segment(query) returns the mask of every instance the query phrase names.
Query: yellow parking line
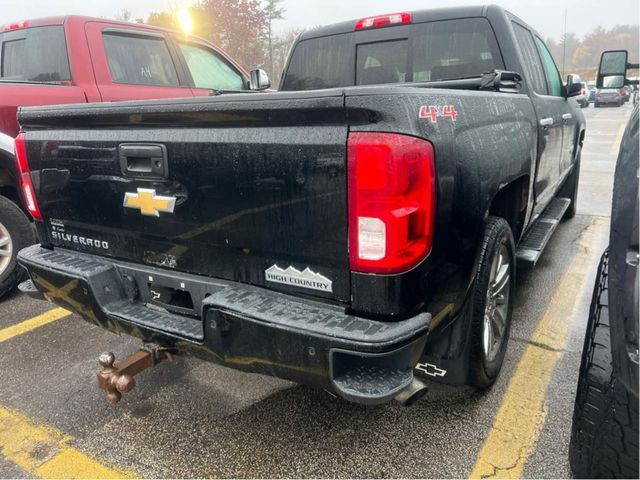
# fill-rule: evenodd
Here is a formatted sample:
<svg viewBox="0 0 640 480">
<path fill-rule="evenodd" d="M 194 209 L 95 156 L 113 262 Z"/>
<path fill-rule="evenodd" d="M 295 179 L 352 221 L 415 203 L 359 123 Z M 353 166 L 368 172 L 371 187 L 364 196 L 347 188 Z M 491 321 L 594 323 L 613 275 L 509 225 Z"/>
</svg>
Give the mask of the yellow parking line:
<svg viewBox="0 0 640 480">
<path fill-rule="evenodd" d="M 21 413 L 16 411 L 0 407 L 0 451 L 5 458 L 18 466 L 34 477 L 43 478 L 72 479 L 106 479 L 137 478 L 132 472 L 108 467 L 102 464 L 68 445 L 74 439 L 54 428 L 44 425 L 39 425 Z"/>
<path fill-rule="evenodd" d="M 571 326 L 571 321 L 577 302 L 585 288 L 592 288 L 586 284 L 591 269 L 601 253 L 599 249 L 606 237 L 607 221 L 601 217 L 595 217 L 582 235 L 577 245 L 578 251 L 564 275 L 526 349 L 516 368 L 490 431 L 480 452 L 470 476 L 472 478 L 520 478 L 528 458 L 534 448 L 546 417 L 545 398 L 551 375 L 557 362 L 562 356 Z"/>
<path fill-rule="evenodd" d="M 70 315 L 70 312 L 61 308 L 56 308 L 33 318 L 12 326 L 0 330 L 0 343 L 35 329 L 53 322 Z"/>
</svg>

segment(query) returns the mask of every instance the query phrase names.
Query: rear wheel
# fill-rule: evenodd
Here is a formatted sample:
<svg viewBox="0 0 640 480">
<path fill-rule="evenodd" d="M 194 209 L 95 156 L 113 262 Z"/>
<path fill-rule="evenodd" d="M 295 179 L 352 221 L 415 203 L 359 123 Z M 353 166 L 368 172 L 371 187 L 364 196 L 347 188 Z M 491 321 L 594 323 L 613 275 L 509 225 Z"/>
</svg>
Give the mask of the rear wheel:
<svg viewBox="0 0 640 480">
<path fill-rule="evenodd" d="M 489 217 L 486 224 L 478 265 L 478 271 L 473 296 L 473 303 L 471 323 L 470 362 L 469 380 L 472 385 L 479 389 L 486 389 L 494 383 L 502 367 L 509 335 L 515 286 L 515 248 L 512 232 L 506 220 L 498 217 Z"/>
<path fill-rule="evenodd" d="M 24 275 L 23 271 L 17 264 L 16 258 L 19 250 L 34 243 L 35 239 L 32 227 L 26 215 L 12 202 L 4 197 L 0 196 L 0 300 L 13 290 L 22 279 Z"/>
<path fill-rule="evenodd" d="M 608 255 L 606 251 L 600 263 L 596 285 L 594 290 L 583 350 L 574 409 L 569 452 L 569 461 L 575 478 L 638 478 L 638 401 L 616 378 L 613 370 L 608 303 Z"/>
</svg>

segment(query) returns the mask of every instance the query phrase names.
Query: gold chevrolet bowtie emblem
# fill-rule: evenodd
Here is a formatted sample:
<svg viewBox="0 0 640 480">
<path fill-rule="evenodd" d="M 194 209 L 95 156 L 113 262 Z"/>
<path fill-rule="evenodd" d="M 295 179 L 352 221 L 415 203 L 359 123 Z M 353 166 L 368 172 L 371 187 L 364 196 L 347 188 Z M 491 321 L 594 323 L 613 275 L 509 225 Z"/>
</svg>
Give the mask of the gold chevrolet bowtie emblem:
<svg viewBox="0 0 640 480">
<path fill-rule="evenodd" d="M 175 207 L 176 197 L 160 196 L 156 195 L 156 191 L 153 189 L 138 188 L 136 193 L 127 192 L 125 194 L 123 206 L 129 208 L 141 210 L 140 211 L 142 215 L 160 217 L 160 212 L 173 213 Z"/>
</svg>

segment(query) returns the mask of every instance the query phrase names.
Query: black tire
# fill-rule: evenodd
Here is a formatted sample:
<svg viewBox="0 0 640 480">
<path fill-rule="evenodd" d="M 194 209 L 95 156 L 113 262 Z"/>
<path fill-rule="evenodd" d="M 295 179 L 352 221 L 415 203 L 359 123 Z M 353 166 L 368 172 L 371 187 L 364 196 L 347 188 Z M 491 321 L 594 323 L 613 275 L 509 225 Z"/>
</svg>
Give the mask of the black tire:
<svg viewBox="0 0 640 480">
<path fill-rule="evenodd" d="M 616 378 L 613 370 L 608 303 L 608 252 L 605 252 L 600 263 L 596 285 L 594 289 L 583 349 L 573 416 L 569 454 L 569 459 L 574 478 L 638 478 L 638 401 Z"/>
<path fill-rule="evenodd" d="M 515 293 L 515 246 L 513 236 L 509 224 L 501 217 L 488 217 L 486 224 L 477 266 L 477 276 L 473 293 L 471 315 L 471 338 L 469 344 L 469 383 L 480 390 L 488 389 L 496 380 L 501 370 L 508 341 Z M 507 296 L 507 311 L 504 322 L 504 332 L 496 355 L 492 360 L 488 359 L 483 346 L 484 320 L 488 297 L 492 264 L 495 257 L 501 249 L 501 245 L 505 245 L 510 269 L 509 288 Z"/>
<path fill-rule="evenodd" d="M 24 270 L 18 266 L 16 258 L 19 250 L 35 243 L 35 236 L 31 223 L 25 214 L 11 201 L 4 197 L 0 196 L 0 224 L 8 231 L 12 247 L 12 251 L 9 263 L 0 272 L 0 300 L 2 299 L 15 289 L 17 285 L 25 276 Z"/>
<path fill-rule="evenodd" d="M 572 218 L 576 215 L 577 207 L 577 198 L 579 186 L 579 180 L 581 164 L 581 149 L 578 152 L 573 170 L 558 193 L 558 197 L 571 199 L 570 205 L 566 211 L 563 218 L 567 220 Z"/>
</svg>

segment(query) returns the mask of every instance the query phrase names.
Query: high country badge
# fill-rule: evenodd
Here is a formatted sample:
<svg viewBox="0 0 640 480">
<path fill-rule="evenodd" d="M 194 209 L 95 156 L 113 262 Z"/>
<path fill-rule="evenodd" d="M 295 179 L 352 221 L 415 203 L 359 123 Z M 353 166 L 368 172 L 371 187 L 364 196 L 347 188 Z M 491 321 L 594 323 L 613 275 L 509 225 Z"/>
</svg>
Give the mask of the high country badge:
<svg viewBox="0 0 640 480">
<path fill-rule="evenodd" d="M 332 281 L 320 274 L 314 272 L 307 267 L 304 271 L 300 271 L 290 266 L 285 270 L 280 268 L 275 264 L 265 271 L 265 276 L 267 281 L 277 283 L 303 288 L 312 289 L 327 292 L 332 292 Z"/>
</svg>

